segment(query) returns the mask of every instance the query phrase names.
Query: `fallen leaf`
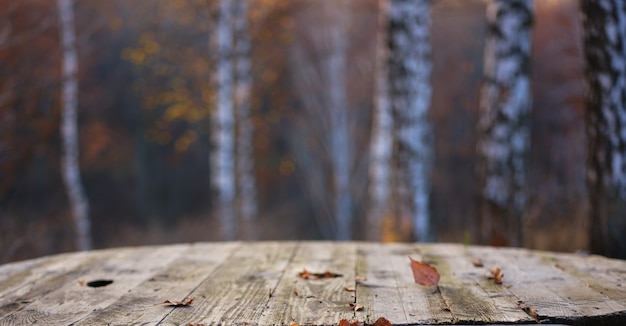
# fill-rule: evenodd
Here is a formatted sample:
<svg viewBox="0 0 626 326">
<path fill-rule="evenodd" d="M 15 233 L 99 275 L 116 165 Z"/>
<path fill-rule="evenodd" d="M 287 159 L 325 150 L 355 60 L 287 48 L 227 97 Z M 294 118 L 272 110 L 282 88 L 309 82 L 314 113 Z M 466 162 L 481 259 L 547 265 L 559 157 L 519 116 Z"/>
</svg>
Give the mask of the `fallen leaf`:
<svg viewBox="0 0 626 326">
<path fill-rule="evenodd" d="M 303 279 L 313 280 L 318 279 L 325 279 L 341 277 L 343 275 L 327 271 L 326 271 L 322 273 L 314 273 L 307 271 L 309 270 L 304 269 L 303 272 L 299 272 L 299 277 Z"/>
<path fill-rule="evenodd" d="M 392 324 L 386 319 L 382 317 L 380 317 L 375 321 L 374 326 L 392 326 Z"/>
<path fill-rule="evenodd" d="M 367 280 L 368 279 L 364 276 L 357 276 L 356 275 L 355 280 L 358 284 L 358 282 L 363 282 Z"/>
<path fill-rule="evenodd" d="M 294 289 L 293 293 L 295 296 L 299 296 L 298 292 L 295 290 Z"/>
<path fill-rule="evenodd" d="M 344 290 L 350 292 L 355 292 L 356 288 L 355 290 L 355 287 L 344 287 Z"/>
<path fill-rule="evenodd" d="M 522 301 L 518 301 L 518 306 L 523 310 L 530 316 L 537 321 L 539 321 L 539 317 L 536 309 L 528 306 Z"/>
<path fill-rule="evenodd" d="M 79 280 L 78 283 L 79 285 L 85 287 L 83 286 L 87 286 L 87 282 L 84 280 Z"/>
<path fill-rule="evenodd" d="M 364 323 L 357 320 L 356 320 L 353 322 L 351 322 L 345 319 L 341 319 L 338 325 L 339 326 L 364 326 Z"/>
<path fill-rule="evenodd" d="M 484 265 L 482 259 L 478 258 L 477 258 L 473 260 L 472 259 L 472 263 L 474 267 L 483 267 Z"/>
<path fill-rule="evenodd" d="M 356 311 L 360 311 L 364 309 L 364 306 L 362 304 L 350 303 L 349 305 L 356 313 Z"/>
<path fill-rule="evenodd" d="M 300 325 L 296 323 L 292 323 L 291 326 L 298 326 Z"/>
<path fill-rule="evenodd" d="M 494 283 L 497 284 L 502 284 L 502 279 L 504 275 L 498 266 L 497 265 L 492 269 L 490 278 L 494 279 Z"/>
<path fill-rule="evenodd" d="M 167 300 L 162 303 L 164 305 L 174 307 L 185 307 L 190 306 L 194 299 L 193 297 L 187 296 L 186 298 L 181 301 L 175 301 Z"/>
<path fill-rule="evenodd" d="M 270 288 L 269 291 L 269 298 L 271 298 L 272 297 L 274 293 L 274 289 L 272 288 Z"/>
<path fill-rule="evenodd" d="M 415 282 L 422 285 L 433 285 L 437 286 L 440 278 L 439 274 L 435 268 L 428 264 L 417 261 L 410 257 L 409 258 L 411 262 L 411 267 L 413 274 Z"/>
</svg>

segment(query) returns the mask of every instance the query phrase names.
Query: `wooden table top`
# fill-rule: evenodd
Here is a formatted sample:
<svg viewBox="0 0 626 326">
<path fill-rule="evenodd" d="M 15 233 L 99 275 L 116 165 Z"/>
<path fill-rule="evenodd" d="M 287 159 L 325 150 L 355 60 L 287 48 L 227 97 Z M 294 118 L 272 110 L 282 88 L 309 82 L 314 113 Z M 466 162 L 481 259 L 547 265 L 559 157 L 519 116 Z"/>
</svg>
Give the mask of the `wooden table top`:
<svg viewBox="0 0 626 326">
<path fill-rule="evenodd" d="M 382 317 L 395 325 L 501 323 L 524 323 L 605 324 L 626 325 L 626 261 L 596 256 L 584 256 L 518 249 L 440 244 L 386 244 L 359 242 L 223 242 L 123 248 L 55 255 L 0 266 L 0 325 L 120 325 L 338 325 L 341 320 L 371 324 Z M 415 284 L 408 256 L 436 267 L 441 277 L 438 286 Z M 314 273 L 330 272 L 342 275 L 333 278 L 303 279 L 300 274 L 305 270 Z M 496 283 L 489 271 L 497 265 L 503 273 L 502 284 Z"/>
</svg>

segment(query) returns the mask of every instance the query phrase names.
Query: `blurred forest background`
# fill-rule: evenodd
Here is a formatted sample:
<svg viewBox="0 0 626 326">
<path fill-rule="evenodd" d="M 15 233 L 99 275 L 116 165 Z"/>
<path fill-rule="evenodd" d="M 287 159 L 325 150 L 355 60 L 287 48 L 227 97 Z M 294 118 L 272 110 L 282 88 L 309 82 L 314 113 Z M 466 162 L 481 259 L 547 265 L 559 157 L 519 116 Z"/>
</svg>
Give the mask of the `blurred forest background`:
<svg viewBox="0 0 626 326">
<path fill-rule="evenodd" d="M 212 82 L 220 63 L 212 58 L 217 51 L 215 32 L 219 26 L 219 1 L 203 0 L 78 0 L 73 3 L 78 69 L 78 131 L 80 176 L 88 202 L 94 248 L 161 243 L 224 240 L 223 221 L 214 214 L 218 200 L 212 194 L 212 133 L 219 92 Z M 348 239 L 367 240 L 367 227 L 370 145 L 373 121 L 379 8 L 377 0 L 323 1 L 248 0 L 246 19 L 250 53 L 249 125 L 238 121 L 240 131 L 251 131 L 255 202 L 252 216 L 235 221 L 233 239 L 338 239 L 329 209 L 333 190 L 328 172 L 333 163 L 321 139 L 336 131 L 316 117 L 325 113 L 321 94 L 333 81 L 306 72 L 324 63 L 336 43 L 345 50 L 344 89 L 346 123 L 334 126 L 351 141 L 342 147 L 353 155 L 348 166 L 351 230 Z M 57 2 L 45 0 L 0 0 L 0 263 L 77 249 L 75 225 L 62 174 L 63 141 L 60 131 L 62 121 L 63 53 Z M 579 2 L 571 0 L 544 0 L 534 2 L 531 66 L 530 146 L 527 177 L 528 199 L 522 220 L 523 247 L 563 251 L 589 250 L 589 220 L 585 178 L 586 157 L 584 63 Z M 436 0 L 431 2 L 432 98 L 428 113 L 433 143 L 430 206 L 430 240 L 477 243 L 476 228 L 477 193 L 476 160 L 477 127 L 487 25 L 485 1 Z M 379 225 L 382 241 L 415 241 L 410 220 L 387 213 Z M 332 32 L 341 29 L 344 37 L 336 41 Z"/>
</svg>

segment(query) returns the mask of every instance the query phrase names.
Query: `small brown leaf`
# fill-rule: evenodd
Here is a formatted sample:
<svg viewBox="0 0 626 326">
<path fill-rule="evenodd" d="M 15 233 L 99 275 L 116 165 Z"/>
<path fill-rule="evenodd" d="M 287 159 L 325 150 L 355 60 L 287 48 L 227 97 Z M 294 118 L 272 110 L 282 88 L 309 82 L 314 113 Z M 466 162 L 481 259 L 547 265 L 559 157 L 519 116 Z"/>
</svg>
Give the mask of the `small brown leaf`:
<svg viewBox="0 0 626 326">
<path fill-rule="evenodd" d="M 78 283 L 79 285 L 84 287 L 87 286 L 87 282 L 84 280 L 79 280 Z"/>
<path fill-rule="evenodd" d="M 367 280 L 368 279 L 364 276 L 357 276 L 356 275 L 355 280 L 358 284 L 358 282 L 363 282 Z"/>
<path fill-rule="evenodd" d="M 339 326 L 362 326 L 365 324 L 361 322 L 360 322 L 357 320 L 356 320 L 353 322 L 351 322 L 345 319 L 341 319 L 338 325 Z"/>
<path fill-rule="evenodd" d="M 181 301 L 175 301 L 167 300 L 162 303 L 164 305 L 174 307 L 185 307 L 190 306 L 194 299 L 193 297 L 187 296 L 186 298 Z"/>
<path fill-rule="evenodd" d="M 385 317 L 380 317 L 375 321 L 374 326 L 392 326 L 391 322 L 384 318 Z"/>
<path fill-rule="evenodd" d="M 269 289 L 269 293 L 268 295 L 270 299 L 272 297 L 274 293 L 274 289 L 272 288 Z"/>
<path fill-rule="evenodd" d="M 415 282 L 422 285 L 433 285 L 437 286 L 440 279 L 440 275 L 435 268 L 428 264 L 417 261 L 410 257 L 411 265 L 411 269 L 412 269 Z"/>
<path fill-rule="evenodd" d="M 299 272 L 299 277 L 303 279 L 313 280 L 320 279 L 325 279 L 341 277 L 343 275 L 327 271 L 326 271 L 322 273 L 314 273 L 307 271 L 309 270 L 304 269 L 303 272 Z"/>
<path fill-rule="evenodd" d="M 355 290 L 355 287 L 344 287 L 344 290 L 350 292 L 355 292 L 356 288 Z"/>
<path fill-rule="evenodd" d="M 364 309 L 364 306 L 361 304 L 354 303 L 350 303 L 349 305 L 356 313 L 356 311 L 360 311 Z"/>
<path fill-rule="evenodd" d="M 472 263 L 474 267 L 483 267 L 484 265 L 482 259 L 478 258 L 474 258 L 476 259 L 472 260 Z"/>
<path fill-rule="evenodd" d="M 497 284 L 502 284 L 502 279 L 504 275 L 498 266 L 497 265 L 492 269 L 490 278 L 494 279 L 494 283 Z"/>
</svg>

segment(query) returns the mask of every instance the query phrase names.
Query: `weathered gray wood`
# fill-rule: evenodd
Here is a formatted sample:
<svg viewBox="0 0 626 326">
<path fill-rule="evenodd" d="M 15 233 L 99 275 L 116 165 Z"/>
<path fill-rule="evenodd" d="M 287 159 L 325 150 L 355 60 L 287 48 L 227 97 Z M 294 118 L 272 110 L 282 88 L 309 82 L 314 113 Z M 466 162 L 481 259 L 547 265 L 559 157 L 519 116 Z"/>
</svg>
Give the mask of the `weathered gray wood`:
<svg viewBox="0 0 626 326">
<path fill-rule="evenodd" d="M 514 323 L 557 322 L 572 324 L 626 325 L 626 261 L 596 256 L 583 256 L 517 249 L 438 244 L 389 244 L 346 242 L 225 242 L 113 249 L 51 256 L 0 266 L 0 325 L 29 325 L 35 323 L 49 325 L 292 325 L 337 325 L 341 319 L 359 320 L 371 325 L 381 316 L 398 325 L 468 323 L 507 324 Z M 435 266 L 441 274 L 440 286 L 425 286 L 414 283 L 408 256 Z M 334 272 L 343 276 L 329 279 L 305 280 L 297 275 L 306 269 L 311 272 Z M 78 282 L 97 279 L 112 279 L 112 284 L 97 288 L 82 286 Z M 489 270 L 497 264 L 505 274 L 501 285 L 488 278 Z M 162 304 L 164 300 L 181 301 L 189 295 L 195 299 L 187 307 L 170 307 Z M 479 257 L 484 267 L 476 267 L 471 263 Z M 363 305 L 363 310 L 354 311 L 350 304 Z"/>
<path fill-rule="evenodd" d="M 448 308 L 452 314 L 455 323 L 466 323 L 485 322 L 490 323 L 505 322 L 509 323 L 532 322 L 535 320 L 521 309 L 518 303 L 518 299 L 503 284 L 497 284 L 486 276 L 485 269 L 474 266 L 473 260 L 480 257 L 474 257 L 465 249 L 458 245 L 422 245 L 421 247 L 425 260 L 437 267 L 442 279 L 439 285 L 439 289 Z"/>
<path fill-rule="evenodd" d="M 355 302 L 354 293 L 345 290 L 355 286 L 355 275 L 356 243 L 342 243 L 320 242 L 318 243 L 300 243 L 292 260 L 268 303 L 267 309 L 259 321 L 261 325 L 289 325 L 293 323 L 312 325 L 323 325 L 336 324 L 342 319 L 353 320 L 355 311 L 348 305 Z M 306 270 L 310 272 L 321 273 L 328 271 L 343 275 L 340 277 L 327 279 L 311 280 L 301 279 L 298 274 Z"/>
<path fill-rule="evenodd" d="M 105 309 L 98 310 L 91 313 L 83 319 L 75 323 L 75 325 L 96 325 L 102 321 L 113 321 L 109 325 L 156 325 L 176 308 L 160 304 L 167 300 L 174 301 L 182 301 L 207 278 L 211 277 L 211 273 L 227 259 L 232 255 L 234 251 L 240 248 L 240 243 L 233 242 L 217 246 L 210 244 L 194 244 L 180 249 L 180 253 L 176 259 L 167 264 L 163 262 L 163 268 L 134 288 L 130 289 L 118 300 Z"/>
<path fill-rule="evenodd" d="M 275 289 L 294 253 L 296 243 L 265 242 L 267 243 L 246 243 L 223 263 L 196 288 L 189 294 L 194 297 L 193 306 L 174 309 L 171 314 L 165 317 L 159 325 L 181 325 L 196 324 L 215 325 L 219 324 L 228 325 L 248 323 L 252 324 L 258 321 L 270 298 L 269 292 Z"/>
<path fill-rule="evenodd" d="M 626 306 L 591 288 L 583 281 L 548 262 L 536 252 L 520 249 L 497 249 L 485 247 L 476 247 L 471 249 L 474 255 L 481 257 L 487 266 L 499 265 L 505 276 L 503 282 L 509 287 L 509 291 L 528 307 L 535 309 L 540 321 L 554 322 L 584 320 L 595 321 L 601 320 L 603 316 L 609 316 L 616 313 L 626 316 Z M 626 264 L 623 270 L 626 274 Z"/>
<path fill-rule="evenodd" d="M 0 324 L 7 325 L 29 324 L 33 321 L 44 324 L 68 324 L 95 310 L 102 309 L 117 301 L 122 295 L 153 274 L 160 265 L 176 257 L 184 246 L 180 245 L 153 248 L 147 247 L 139 249 L 112 251 L 112 255 L 104 257 L 81 269 L 76 269 L 76 273 L 71 273 L 61 282 L 55 284 L 47 283 L 44 291 L 35 298 L 31 298 L 29 303 L 0 320 Z M 94 288 L 81 285 L 81 281 L 87 282 L 92 280 L 113 280 L 112 284 L 104 287 Z"/>
<path fill-rule="evenodd" d="M 367 279 L 357 284 L 357 293 L 358 301 L 364 305 L 364 310 L 356 313 L 358 318 L 372 324 L 380 317 L 387 318 L 392 324 L 412 324 L 451 323 L 453 319 L 436 287 L 415 284 L 410 266 L 409 255 L 415 259 L 422 259 L 416 247 L 403 244 L 383 244 L 363 243 L 359 245 L 357 269 L 357 274 Z"/>
</svg>

